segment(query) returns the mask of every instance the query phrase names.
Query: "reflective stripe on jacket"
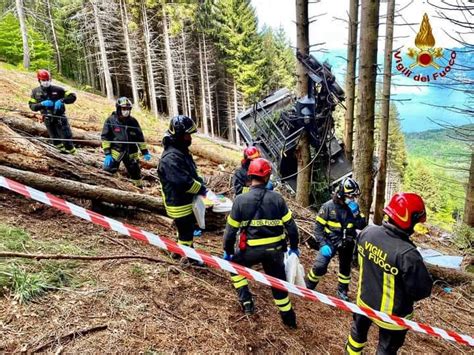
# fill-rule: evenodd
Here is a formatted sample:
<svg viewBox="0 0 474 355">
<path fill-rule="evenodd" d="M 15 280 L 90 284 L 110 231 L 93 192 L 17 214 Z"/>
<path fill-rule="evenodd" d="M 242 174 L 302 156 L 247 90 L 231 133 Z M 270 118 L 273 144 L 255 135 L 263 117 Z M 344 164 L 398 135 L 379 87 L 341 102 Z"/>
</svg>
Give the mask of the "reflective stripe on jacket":
<svg viewBox="0 0 474 355">
<path fill-rule="evenodd" d="M 163 199 L 168 216 L 172 218 L 180 218 L 192 214 L 192 204 L 193 198 L 201 189 L 203 182 L 202 178 L 198 176 L 196 165 L 189 151 L 185 152 L 171 145 L 167 145 L 163 151 L 158 168 L 158 173 L 161 183 Z"/>
<path fill-rule="evenodd" d="M 280 245 L 288 238 L 291 248 L 297 249 L 299 240 L 297 227 L 292 217 L 292 213 L 288 208 L 283 198 L 279 193 L 265 189 L 265 184 L 251 187 L 249 192 L 236 197 L 230 214 L 227 220 L 227 224 L 224 236 L 224 249 L 230 254 L 234 254 L 235 250 L 236 235 L 239 228 L 247 226 L 247 243 L 250 247 L 275 244 Z M 259 200 L 264 192 L 265 194 L 257 212 L 255 214 L 255 209 Z"/>
<path fill-rule="evenodd" d="M 359 267 L 360 267 L 357 301 L 358 305 L 368 307 L 401 317 L 412 318 L 413 303 L 427 297 L 431 294 L 433 283 L 421 256 L 407 234 L 388 222 L 383 222 L 383 226 L 369 226 L 361 232 L 357 243 Z M 376 324 L 385 329 L 399 330 L 404 328 L 373 319 Z"/>
</svg>

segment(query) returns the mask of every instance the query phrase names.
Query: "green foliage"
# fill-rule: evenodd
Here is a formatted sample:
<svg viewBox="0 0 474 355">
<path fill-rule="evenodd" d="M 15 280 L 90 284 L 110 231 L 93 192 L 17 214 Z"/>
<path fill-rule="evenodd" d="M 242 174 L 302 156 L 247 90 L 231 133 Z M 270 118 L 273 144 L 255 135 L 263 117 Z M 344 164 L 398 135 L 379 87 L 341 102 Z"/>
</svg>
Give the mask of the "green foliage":
<svg viewBox="0 0 474 355">
<path fill-rule="evenodd" d="M 0 250 L 21 251 L 25 251 L 27 243 L 31 241 L 31 239 L 27 232 L 23 230 L 18 228 L 14 228 L 4 224 L 0 224 Z"/>
<path fill-rule="evenodd" d="M 388 161 L 391 166 L 395 168 L 400 175 L 403 180 L 404 176 L 404 172 L 406 167 L 408 163 L 407 158 L 407 153 L 404 134 L 401 130 L 400 120 L 398 111 L 395 104 L 391 104 L 390 109 L 389 135 L 388 144 Z"/>
<path fill-rule="evenodd" d="M 453 230 L 454 235 L 453 242 L 459 249 L 466 250 L 468 255 L 473 255 L 474 251 L 474 228 L 468 226 L 468 225 L 461 223 L 456 224 Z"/>
<path fill-rule="evenodd" d="M 0 60 L 16 65 L 21 64 L 23 57 L 23 48 L 19 22 L 13 14 L 8 14 L 0 20 Z M 28 34 L 30 50 L 30 69 L 36 70 L 34 69 L 45 68 L 54 69 L 55 65 L 53 59 L 53 50 L 52 45 L 45 40 L 39 33 L 29 26 L 28 27 Z"/>
<path fill-rule="evenodd" d="M 29 273 L 23 268 L 15 264 L 8 266 L 3 263 L 0 267 L 0 287 L 3 289 L 9 289 L 13 295 L 14 299 L 21 303 L 28 302 L 37 297 L 45 293 L 48 287 L 48 283 L 42 275 L 38 273 Z"/>
<path fill-rule="evenodd" d="M 263 51 L 266 60 L 263 72 L 265 78 L 264 91 L 268 93 L 283 87 L 291 89 L 295 87 L 295 77 L 294 73 L 296 64 L 295 63 L 295 57 L 285 33 L 282 27 L 275 31 L 270 28 L 265 28 L 262 33 Z"/>
<path fill-rule="evenodd" d="M 264 77 L 262 74 L 266 59 L 263 54 L 261 39 L 257 30 L 257 20 L 254 9 L 251 5 L 250 0 L 223 0 L 215 2 L 215 12 L 214 23 L 217 27 L 213 34 L 216 36 L 216 44 L 220 51 L 223 63 L 236 82 L 238 89 L 244 94 L 244 99 L 247 103 L 258 100 L 264 85 Z"/>
</svg>

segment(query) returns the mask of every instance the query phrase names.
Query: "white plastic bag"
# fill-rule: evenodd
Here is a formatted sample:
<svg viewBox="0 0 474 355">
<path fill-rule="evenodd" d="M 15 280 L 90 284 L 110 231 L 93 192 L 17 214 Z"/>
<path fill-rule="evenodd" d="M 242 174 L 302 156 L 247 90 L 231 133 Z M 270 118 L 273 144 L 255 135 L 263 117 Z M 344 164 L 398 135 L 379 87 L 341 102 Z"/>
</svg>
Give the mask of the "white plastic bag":
<svg viewBox="0 0 474 355">
<path fill-rule="evenodd" d="M 232 207 L 232 201 L 222 195 L 216 195 L 213 191 L 209 190 L 206 196 L 206 199 L 210 201 L 212 204 L 212 211 L 218 213 L 227 213 L 231 211 Z"/>
<path fill-rule="evenodd" d="M 287 282 L 300 286 L 305 287 L 304 276 L 305 276 L 303 267 L 299 260 L 298 256 L 293 253 L 289 256 L 286 252 L 284 261 L 285 265 L 286 278 Z"/>
<path fill-rule="evenodd" d="M 196 195 L 193 200 L 192 207 L 194 215 L 198 224 L 200 229 L 205 229 L 205 217 L 206 207 L 202 196 L 198 195 Z"/>
</svg>

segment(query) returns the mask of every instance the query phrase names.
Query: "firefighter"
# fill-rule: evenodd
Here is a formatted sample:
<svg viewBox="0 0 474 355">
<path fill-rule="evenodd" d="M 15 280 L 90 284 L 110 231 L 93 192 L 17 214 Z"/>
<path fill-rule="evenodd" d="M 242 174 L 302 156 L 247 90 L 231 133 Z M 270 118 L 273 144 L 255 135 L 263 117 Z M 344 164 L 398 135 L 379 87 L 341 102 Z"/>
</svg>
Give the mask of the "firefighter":
<svg viewBox="0 0 474 355">
<path fill-rule="evenodd" d="M 62 87 L 51 85 L 51 76 L 50 72 L 44 69 L 40 69 L 37 73 L 37 78 L 40 86 L 32 90 L 31 97 L 29 101 L 29 106 L 32 111 L 40 111 L 49 135 L 52 140 L 52 144 L 62 153 L 71 154 L 75 154 L 76 150 L 72 141 L 72 132 L 67 118 L 65 115 L 65 104 L 73 104 L 76 100 L 76 95 L 70 91 L 65 91 Z"/>
<path fill-rule="evenodd" d="M 413 315 L 413 306 L 415 302 L 430 296 L 433 283 L 421 256 L 416 247 L 409 237 L 413 232 L 415 224 L 426 222 L 426 214 L 423 200 L 419 195 L 412 193 L 399 193 L 394 195 L 388 205 L 384 208 L 385 216 L 381 226 L 375 225 L 368 227 L 361 232 L 357 245 L 360 275 L 357 302 L 359 306 L 367 307 L 400 317 L 411 319 Z M 361 354 L 367 340 L 367 334 L 373 321 L 379 328 L 379 340 L 377 354 L 395 354 L 403 344 L 408 329 L 375 319 L 371 319 L 358 314 L 354 314 L 352 327 L 346 346 L 346 352 L 350 354 Z"/>
<path fill-rule="evenodd" d="M 248 176 L 248 170 L 250 163 L 253 159 L 259 158 L 261 156 L 260 152 L 257 147 L 251 146 L 244 149 L 243 155 L 244 157 L 241 162 L 241 167 L 235 171 L 232 181 L 235 195 L 235 196 L 250 191 L 250 186 L 249 188 L 250 182 Z"/>
<path fill-rule="evenodd" d="M 234 174 L 232 181 L 235 196 L 239 195 L 239 194 L 248 192 L 250 189 L 250 181 L 248 175 L 248 169 L 250 164 L 253 159 L 260 158 L 261 154 L 258 148 L 254 146 L 251 146 L 244 149 L 243 155 L 244 157 L 241 162 L 241 166 Z M 273 189 L 273 184 L 271 180 L 269 180 L 266 187 L 271 190 Z"/>
<path fill-rule="evenodd" d="M 356 201 L 357 196 L 360 194 L 359 186 L 355 180 L 351 178 L 344 178 L 337 187 L 332 199 L 323 204 L 316 218 L 314 240 L 310 240 L 310 246 L 319 250 L 312 268 L 306 276 L 306 287 L 310 289 L 315 289 L 322 276 L 326 274 L 329 262 L 338 252 L 339 256 L 339 267 L 337 295 L 340 299 L 349 300 L 348 295 L 349 284 L 350 282 L 351 265 L 355 242 L 357 236 L 356 229 L 363 229 L 366 225 L 366 221 L 363 215 L 359 211 L 359 207 Z"/>
<path fill-rule="evenodd" d="M 258 158 L 251 161 L 248 172 L 251 182 L 250 192 L 236 196 L 231 212 L 228 218 L 224 236 L 224 259 L 233 261 L 244 266 L 249 267 L 261 263 L 266 274 L 286 281 L 284 261 L 284 254 L 287 249 L 286 239 L 289 239 L 290 248 L 289 253 L 300 254 L 298 247 L 299 239 L 297 227 L 287 206 L 284 199 L 279 193 L 269 190 L 265 187 L 268 182 L 272 170 L 271 165 L 268 161 L 262 158 Z M 272 287 L 272 292 L 275 303 L 279 309 L 283 323 L 291 328 L 296 328 L 296 317 L 287 292 Z M 254 312 L 254 302 L 245 277 L 240 275 L 233 275 L 231 278 L 244 312 L 249 315 Z M 235 253 L 236 234 L 240 230 L 239 250 Z"/>
<path fill-rule="evenodd" d="M 101 136 L 102 142 L 102 146 L 105 155 L 104 162 L 104 170 L 116 174 L 121 162 L 123 162 L 134 185 L 138 187 L 142 187 L 141 170 L 139 162 L 139 149 L 145 161 L 149 161 L 151 156 L 144 141 L 144 135 L 138 122 L 135 118 L 131 116 L 132 102 L 126 97 L 120 97 L 116 102 L 116 109 L 105 122 L 103 128 Z"/>
<path fill-rule="evenodd" d="M 193 239 L 196 221 L 192 207 L 193 198 L 197 195 L 205 196 L 207 192 L 203 179 L 198 175 L 197 168 L 192 156 L 189 151 L 189 147 L 192 143 L 192 139 L 191 135 L 197 131 L 196 125 L 192 119 L 183 115 L 173 117 L 170 121 L 169 127 L 163 139 L 163 144 L 164 148 L 158 168 L 158 174 L 160 179 L 165 207 L 168 216 L 174 220 L 178 233 L 178 244 L 193 247 Z M 173 255 L 173 257 L 178 257 L 178 255 Z M 193 263 L 197 262 L 189 260 Z"/>
</svg>

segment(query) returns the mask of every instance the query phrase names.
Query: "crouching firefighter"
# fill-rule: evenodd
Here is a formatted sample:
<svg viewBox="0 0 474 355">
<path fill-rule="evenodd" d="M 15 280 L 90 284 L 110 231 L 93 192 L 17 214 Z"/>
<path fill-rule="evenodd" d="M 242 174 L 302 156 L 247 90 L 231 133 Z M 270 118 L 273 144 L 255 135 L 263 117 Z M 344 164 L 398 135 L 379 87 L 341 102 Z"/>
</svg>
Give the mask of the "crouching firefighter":
<svg viewBox="0 0 474 355">
<path fill-rule="evenodd" d="M 101 136 L 103 149 L 105 154 L 104 163 L 104 170 L 116 174 L 121 162 L 123 162 L 134 185 L 142 187 L 141 170 L 139 160 L 139 149 L 146 162 L 150 160 L 151 156 L 144 141 L 144 136 L 140 126 L 137 120 L 131 116 L 132 103 L 127 97 L 120 97 L 116 103 L 116 109 L 109 118 L 105 121 Z"/>
<path fill-rule="evenodd" d="M 421 256 L 413 242 L 409 238 L 418 222 L 426 222 L 426 215 L 424 203 L 421 197 L 413 193 L 399 193 L 394 195 L 388 205 L 384 208 L 385 216 L 381 226 L 376 225 L 368 227 L 361 232 L 357 244 L 359 268 L 359 275 L 357 305 L 367 307 L 393 315 L 409 319 L 413 318 L 413 307 L 415 302 L 430 296 L 433 283 Z M 361 354 L 366 344 L 369 329 L 373 321 L 379 328 L 379 339 L 377 354 L 396 354 L 398 350 L 404 343 L 407 329 L 400 326 L 363 316 L 358 314 L 354 314 L 351 330 L 346 346 L 346 353 L 351 354 Z"/>
<path fill-rule="evenodd" d="M 197 131 L 196 125 L 192 119 L 183 115 L 173 117 L 170 121 L 169 127 L 163 139 L 164 150 L 161 157 L 158 168 L 158 173 L 161 185 L 164 204 L 168 216 L 174 220 L 178 234 L 178 244 L 193 247 L 193 240 L 196 221 L 192 208 L 193 198 L 197 195 L 206 195 L 207 190 L 203 180 L 198 174 L 196 166 L 192 156 L 189 151 L 189 147 L 192 143 L 192 139 L 191 135 Z M 179 257 L 177 254 L 172 256 Z"/>
<path fill-rule="evenodd" d="M 258 264 L 262 264 L 265 273 L 282 280 L 286 280 L 284 261 L 284 254 L 287 249 L 286 239 L 289 239 L 290 246 L 289 253 L 299 254 L 298 244 L 299 240 L 297 227 L 283 197 L 278 193 L 265 188 L 272 170 L 271 165 L 268 161 L 262 158 L 258 158 L 251 161 L 248 171 L 251 182 L 250 192 L 236 196 L 231 212 L 228 218 L 224 236 L 224 259 L 233 261 L 238 264 L 248 267 Z M 291 328 L 296 328 L 296 317 L 287 292 L 272 287 L 273 298 L 280 312 L 283 323 Z M 232 282 L 237 291 L 239 299 L 245 313 L 251 315 L 254 311 L 254 302 L 245 277 L 240 275 L 232 275 Z M 236 235 L 240 228 L 239 250 L 235 253 Z"/>
<path fill-rule="evenodd" d="M 359 211 L 359 207 L 355 199 L 360 193 L 359 186 L 355 180 L 351 178 L 344 178 L 337 187 L 332 199 L 323 204 L 316 218 L 315 231 L 315 240 L 311 240 L 310 246 L 319 250 L 312 268 L 306 276 L 306 287 L 310 289 L 315 289 L 322 276 L 326 274 L 329 262 L 338 252 L 339 256 L 339 267 L 337 296 L 345 301 L 349 300 L 348 296 L 348 292 L 351 275 L 351 266 L 356 237 L 356 229 L 362 230 L 366 225 L 366 221 L 363 215 Z"/>
<path fill-rule="evenodd" d="M 51 75 L 48 70 L 40 69 L 37 73 L 37 77 L 40 87 L 33 89 L 29 103 L 30 109 L 34 111 L 40 111 L 52 143 L 61 153 L 75 154 L 76 150 L 73 143 L 71 129 L 67 118 L 65 115 L 65 104 L 73 104 L 76 100 L 76 95 L 70 91 L 65 91 L 62 87 L 51 85 Z"/>
</svg>

